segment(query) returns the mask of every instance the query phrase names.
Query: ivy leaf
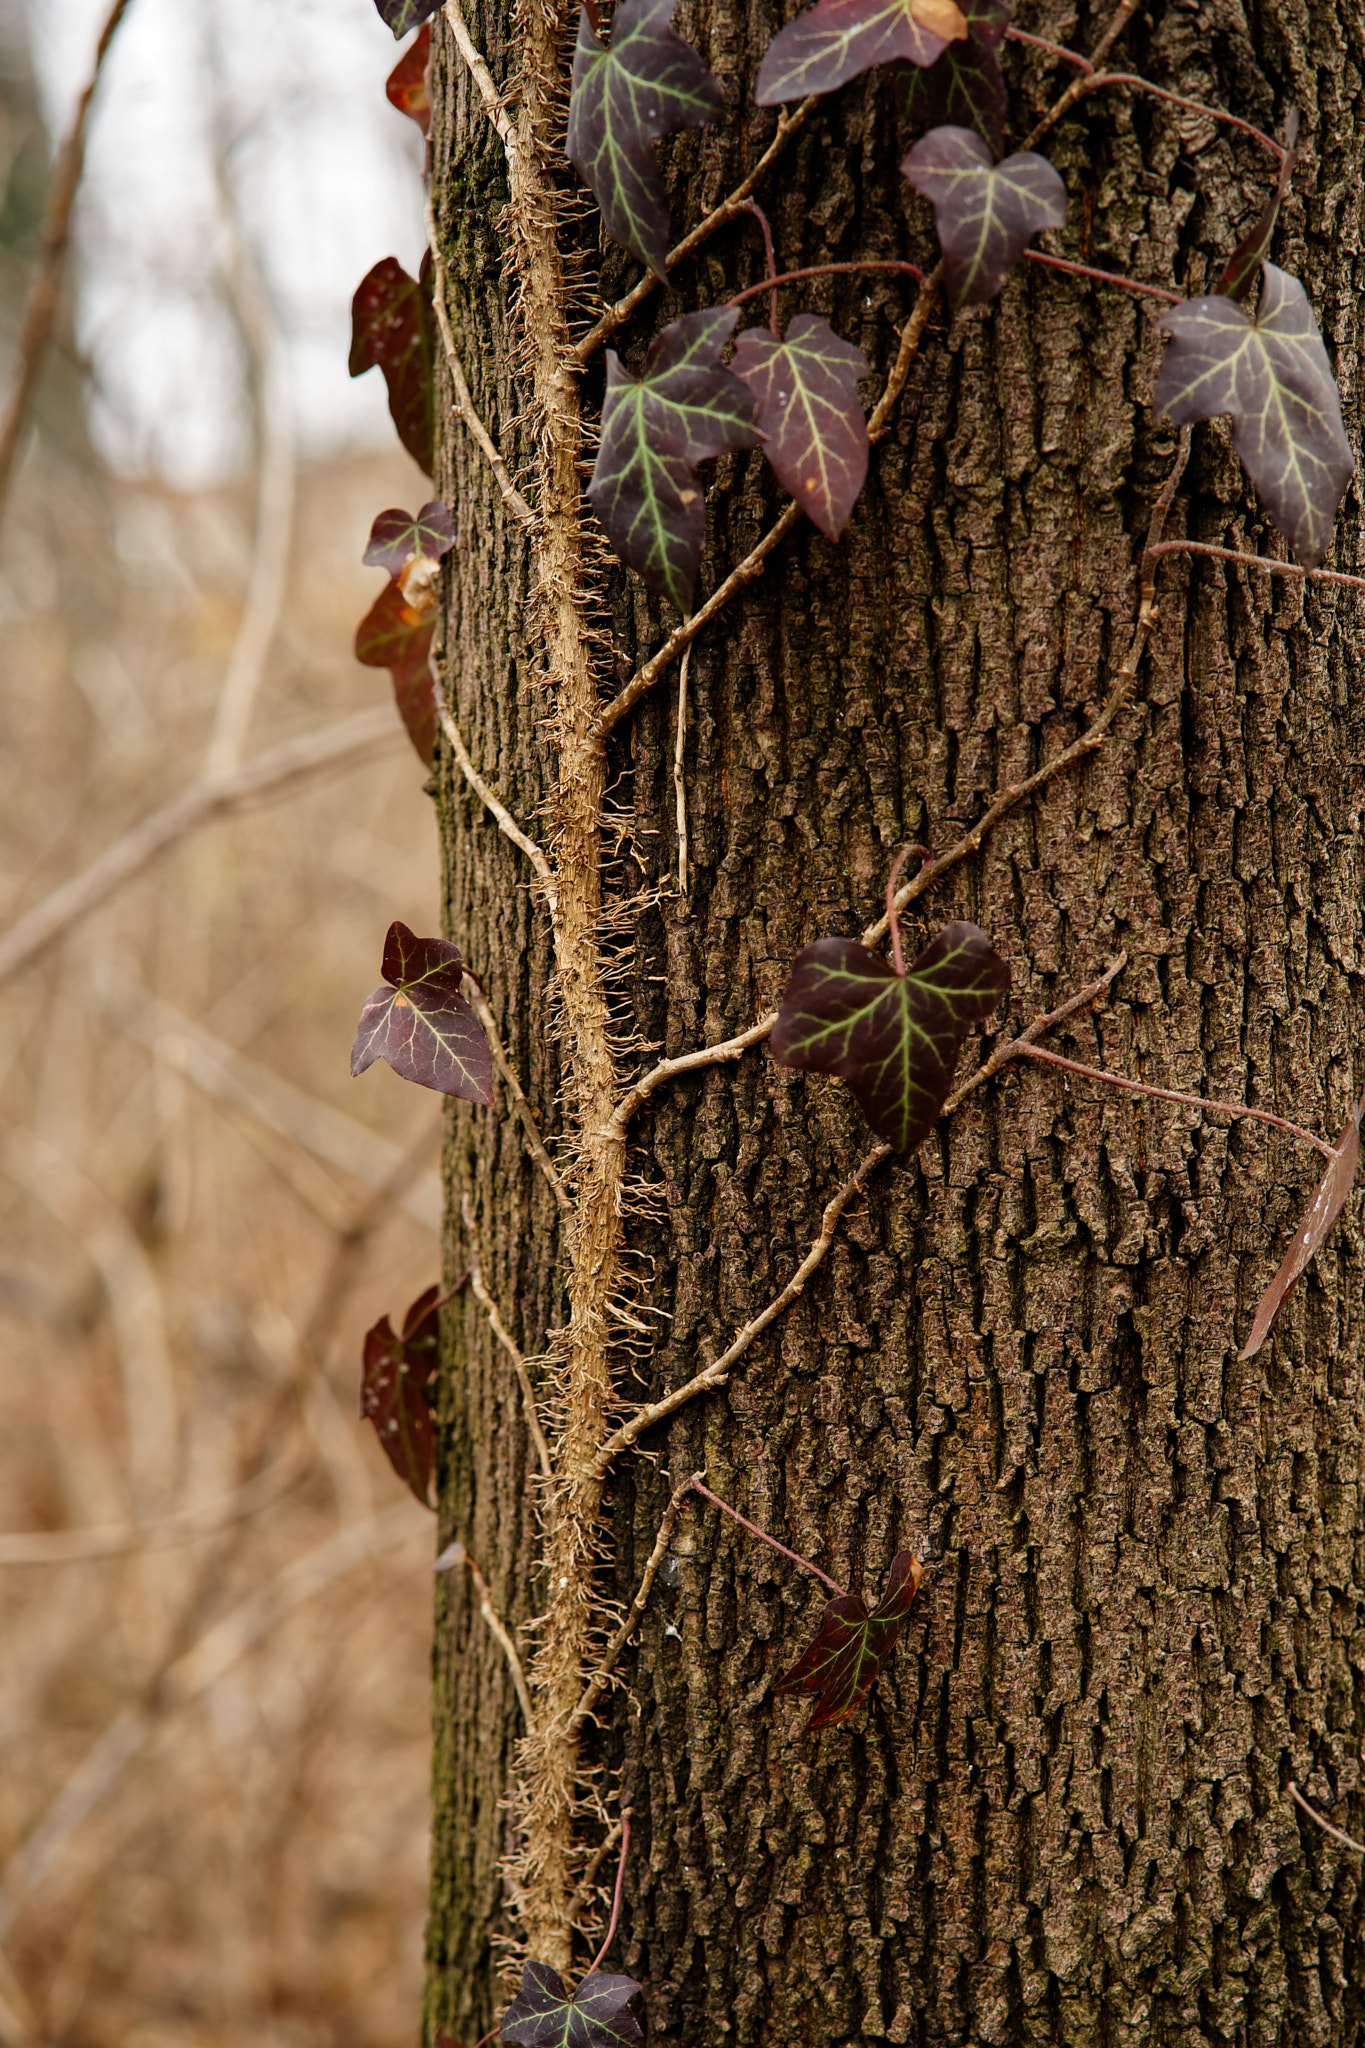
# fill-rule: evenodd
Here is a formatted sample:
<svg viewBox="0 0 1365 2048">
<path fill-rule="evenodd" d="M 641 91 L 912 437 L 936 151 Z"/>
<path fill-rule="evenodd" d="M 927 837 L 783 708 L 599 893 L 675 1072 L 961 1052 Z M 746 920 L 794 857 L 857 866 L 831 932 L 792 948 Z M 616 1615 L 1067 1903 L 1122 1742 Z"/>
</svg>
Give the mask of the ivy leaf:
<svg viewBox="0 0 1365 2048">
<path fill-rule="evenodd" d="M 1315 1191 L 1281 1265 L 1260 1300 L 1246 1346 L 1239 1355 L 1242 1362 L 1257 1355 L 1285 1298 L 1321 1247 L 1350 1196 L 1360 1159 L 1360 1124 L 1365 1105 L 1364 1096 L 1351 1113 L 1335 1147 L 1336 1156 Z"/>
<path fill-rule="evenodd" d="M 934 63 L 949 41 L 967 37 L 967 21 L 955 0 L 818 0 L 817 6 L 780 32 L 766 51 L 757 77 L 756 98 L 761 106 L 828 93 L 871 68 L 900 58 L 925 67 Z"/>
<path fill-rule="evenodd" d="M 1235 447 L 1271 515 L 1303 563 L 1315 566 L 1327 549 L 1338 508 L 1355 465 L 1343 428 L 1339 397 L 1322 341 L 1301 282 L 1265 261 L 1260 299 L 1254 317 L 1227 295 L 1198 297 L 1170 310 L 1160 324 L 1172 337 L 1157 378 L 1153 404 L 1178 424 L 1230 413 Z"/>
<path fill-rule="evenodd" d="M 374 520 L 363 559 L 365 565 L 385 568 L 392 579 L 398 579 L 413 557 L 437 562 L 456 544 L 453 517 L 442 500 L 426 502 L 414 516 L 396 508 L 386 510 Z"/>
<path fill-rule="evenodd" d="M 390 670 L 396 704 L 415 749 L 428 768 L 432 765 L 435 750 L 436 716 L 429 661 L 436 620 L 430 604 L 422 610 L 409 603 L 399 582 L 387 583 L 356 631 L 355 656 L 362 665 Z"/>
<path fill-rule="evenodd" d="M 439 938 L 420 938 L 396 920 L 387 932 L 381 970 L 386 984 L 373 991 L 362 1012 L 351 1055 L 351 1074 L 356 1077 L 381 1057 L 402 1077 L 445 1094 L 490 1105 L 493 1101 L 491 1056 L 483 1028 L 459 989 L 465 969 L 458 947 Z"/>
<path fill-rule="evenodd" d="M 944 927 L 901 977 L 891 964 L 853 938 L 830 938 L 808 945 L 797 955 L 772 1034 L 772 1054 L 780 1064 L 838 1075 L 847 1082 L 874 1132 L 900 1152 L 918 1149 L 941 1111 L 967 1030 L 990 1015 L 1009 986 L 1009 969 L 979 927 L 956 921 Z"/>
<path fill-rule="evenodd" d="M 954 307 L 989 301 L 998 292 L 1035 233 L 1065 224 L 1067 201 L 1064 183 L 1052 165 L 1034 152 L 1017 152 L 995 165 L 981 136 L 961 126 L 935 127 L 905 156 L 901 172 L 933 205 L 950 299 Z"/>
<path fill-rule="evenodd" d="M 644 2039 L 638 2023 L 626 2006 L 641 1986 L 630 1977 L 591 1971 L 570 1997 L 558 1972 L 548 1965 L 528 1960 L 524 1965 L 521 1989 L 501 2021 L 500 2039 L 524 2048 L 618 2048 L 618 2043 L 637 2044 Z"/>
<path fill-rule="evenodd" d="M 431 259 L 428 251 L 415 281 L 394 257 L 384 258 L 369 271 L 354 295 L 352 310 L 352 338 L 348 366 L 352 378 L 375 366 L 381 367 L 387 386 L 390 412 L 404 447 L 430 476 L 434 471 L 433 366 L 435 355 L 435 322 L 431 299 Z"/>
<path fill-rule="evenodd" d="M 585 10 L 581 10 L 573 67 L 566 154 L 598 201 L 607 231 L 660 278 L 664 275 L 669 223 L 667 194 L 650 145 L 662 135 L 709 122 L 723 104 L 723 88 L 696 52 L 669 27 L 675 0 L 621 0 L 613 15 L 611 48 L 602 45 Z"/>
<path fill-rule="evenodd" d="M 1253 228 L 1240 243 L 1219 277 L 1215 291 L 1239 301 L 1245 299 L 1258 278 L 1261 262 L 1266 258 L 1277 219 L 1291 180 L 1300 119 L 1298 109 L 1290 109 L 1284 124 L 1285 153 L 1276 187 Z"/>
<path fill-rule="evenodd" d="M 819 1695 L 803 1733 L 839 1723 L 850 1717 L 865 1701 L 895 1641 L 924 1576 L 924 1567 L 912 1553 L 903 1550 L 894 1557 L 883 1595 L 870 1614 L 859 1595 L 840 1595 L 827 1602 L 816 1638 L 793 1667 L 774 1684 L 774 1694 L 805 1692 Z"/>
<path fill-rule="evenodd" d="M 603 407 L 601 441 L 587 495 L 619 558 L 684 612 L 689 611 L 704 537 L 704 500 L 696 464 L 707 457 L 753 444 L 760 438 L 752 422 L 755 400 L 748 387 L 717 362 L 738 318 L 738 309 L 721 307 L 687 315 L 665 327 L 650 345 L 641 380 L 630 378 L 614 351 L 607 350 L 607 386 Z"/>
<path fill-rule="evenodd" d="M 830 539 L 839 537 L 866 478 L 869 448 L 867 426 L 856 385 L 870 370 L 862 350 L 838 337 L 823 317 L 803 314 L 792 320 L 781 342 L 765 328 L 747 329 L 737 340 L 732 368 L 759 398 L 756 426 L 766 438 L 765 454 L 778 479 Z"/>
<path fill-rule="evenodd" d="M 442 0 L 375 0 L 377 11 L 393 32 L 395 39 L 399 40 L 420 24 L 427 21 L 439 8 Z"/>
<path fill-rule="evenodd" d="M 371 1422 L 393 1469 L 424 1506 L 430 1505 L 429 1494 L 434 1468 L 433 1404 L 428 1390 L 438 1363 L 440 1288 L 435 1283 L 412 1303 L 405 1316 L 401 1338 L 394 1333 L 386 1314 L 367 1332 L 364 1340 L 360 1415 Z"/>
<path fill-rule="evenodd" d="M 962 11 L 968 27 L 967 38 L 950 41 L 940 57 L 930 66 L 911 72 L 905 108 L 906 120 L 915 127 L 954 125 L 977 133 L 996 157 L 1003 151 L 1007 97 L 998 51 L 1012 12 L 1011 0 L 963 0 Z"/>
<path fill-rule="evenodd" d="M 429 23 L 425 22 L 415 40 L 403 54 L 386 82 L 386 96 L 394 107 L 414 120 L 425 137 L 429 135 L 432 111 L 429 84 L 429 72 L 431 32 Z"/>
</svg>

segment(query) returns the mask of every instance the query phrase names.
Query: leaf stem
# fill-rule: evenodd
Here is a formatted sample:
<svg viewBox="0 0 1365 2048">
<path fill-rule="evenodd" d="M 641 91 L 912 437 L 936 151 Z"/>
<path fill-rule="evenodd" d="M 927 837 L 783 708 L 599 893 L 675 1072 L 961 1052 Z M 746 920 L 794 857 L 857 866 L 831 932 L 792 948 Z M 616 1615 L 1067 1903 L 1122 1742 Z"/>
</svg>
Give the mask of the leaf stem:
<svg viewBox="0 0 1365 2048">
<path fill-rule="evenodd" d="M 886 889 L 887 921 L 890 932 L 895 970 L 899 977 L 905 978 L 905 970 L 901 937 L 895 900 L 896 886 L 902 866 L 910 853 L 918 853 L 924 858 L 921 873 L 930 865 L 931 857 L 927 848 L 914 842 L 903 847 L 896 856 L 889 874 Z"/>
<path fill-rule="evenodd" d="M 1130 1079 L 1067 1059 L 1060 1055 L 1035 1046 L 1020 1047 L 1020 1056 L 1040 1060 L 1120 1090 L 1235 1117 L 1245 1117 L 1269 1124 L 1301 1139 L 1333 1162 L 1339 1157 L 1332 1146 L 1301 1125 L 1261 1109 L 1163 1088 Z"/>
<path fill-rule="evenodd" d="M 1023 253 L 1028 260 L 1061 270 L 1077 276 L 1095 280 L 1176 305 L 1185 303 L 1182 295 L 1123 275 L 1080 264 L 1065 258 L 1030 248 Z"/>
<path fill-rule="evenodd" d="M 788 284 L 827 276 L 876 272 L 892 272 L 911 275 L 922 288 L 928 281 L 926 274 L 920 267 L 908 261 L 888 259 L 823 264 L 778 274 L 772 274 L 763 282 L 740 291 L 725 302 L 729 306 L 738 306 L 770 289 L 774 292 L 771 322 L 774 335 L 778 335 L 776 304 L 777 289 Z M 771 245 L 769 245 L 769 260 L 771 266 Z"/>
<path fill-rule="evenodd" d="M 749 199 L 744 202 L 745 209 L 755 216 L 761 226 L 764 242 L 767 277 L 771 286 L 770 327 L 775 339 L 780 339 L 778 319 L 778 290 L 774 243 L 770 224 L 766 213 L 756 201 Z"/>
<path fill-rule="evenodd" d="M 779 1542 L 753 1522 L 733 1508 L 704 1484 L 702 1472 L 692 1474 L 688 1484 L 690 1489 L 719 1509 L 755 1537 L 822 1581 L 836 1597 L 846 1597 L 844 1589 L 817 1565 Z"/>
<path fill-rule="evenodd" d="M 630 1842 L 630 1809 L 626 1808 L 621 1815 L 621 1845 L 613 1897 L 611 1916 L 605 1939 L 589 1968 L 588 1976 L 597 1971 L 611 1945 L 616 1933 L 622 1899 L 623 1883 Z"/>
</svg>

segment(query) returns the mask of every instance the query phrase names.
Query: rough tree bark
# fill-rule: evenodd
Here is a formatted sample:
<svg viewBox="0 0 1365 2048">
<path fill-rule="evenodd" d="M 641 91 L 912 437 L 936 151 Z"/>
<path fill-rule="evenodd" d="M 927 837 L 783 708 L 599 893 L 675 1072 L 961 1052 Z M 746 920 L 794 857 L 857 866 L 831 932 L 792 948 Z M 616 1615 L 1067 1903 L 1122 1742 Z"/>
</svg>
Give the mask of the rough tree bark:
<svg viewBox="0 0 1365 2048">
<path fill-rule="evenodd" d="M 1361 1860 L 1314 1830 L 1285 1794 L 1292 1778 L 1354 1834 L 1365 1832 L 1365 1605 L 1361 1222 L 1348 1216 L 1253 1362 L 1236 1352 L 1319 1162 L 1280 1134 L 1123 1098 L 1035 1067 L 1006 1069 L 911 1157 L 880 1168 L 806 1295 L 716 1391 L 648 1435 L 607 1486 L 600 1587 L 629 1601 L 673 1483 L 702 1464 L 713 1488 L 849 1585 L 876 1587 L 897 1547 L 925 1547 L 933 1568 L 867 1713 L 808 1740 L 796 1705 L 769 1697 L 820 1613 L 822 1589 L 690 1502 L 594 1753 L 635 1816 L 618 1966 L 643 1980 L 648 2040 L 685 2044 L 1350 2043 L 1363 2040 Z M 694 646 L 686 759 L 691 886 L 679 897 L 673 784 L 676 666 L 617 730 L 609 754 L 609 894 L 657 893 L 622 920 L 616 963 L 621 1026 L 672 1055 L 740 1031 L 774 1003 L 801 944 L 875 918 L 889 861 L 907 838 L 942 850 L 1008 782 L 1081 732 L 1129 644 L 1140 544 L 1176 438 L 1148 407 L 1160 347 L 1153 304 L 1025 265 L 983 315 L 933 322 L 843 543 L 798 524 L 757 581 Z M 1129 953 L 1110 1000 L 1054 1040 L 1058 1049 L 1157 1083 L 1267 1105 L 1334 1137 L 1365 1078 L 1365 886 L 1359 852 L 1365 769 L 1365 609 L 1358 598 L 1174 557 L 1136 694 L 1101 750 L 1012 814 L 916 908 L 978 921 L 1012 962 L 1013 990 L 989 1043 Z M 643 1326 L 617 1377 L 630 1398 L 681 1384 L 787 1280 L 869 1137 L 845 1089 L 776 1068 L 764 1047 L 666 1087 L 632 1128 L 629 1232 Z M 1115 54 L 1156 83 L 1272 126 L 1298 104 L 1306 138 L 1274 254 L 1308 286 L 1357 436 L 1365 27 L 1345 2 L 1153 4 Z M 1112 90 L 1081 103 L 1044 145 L 1072 194 L 1068 253 L 1197 293 L 1261 206 L 1271 169 L 1255 144 L 1182 109 Z M 434 1867 L 428 2027 L 470 2041 L 494 2022 L 518 1701 L 465 1578 L 452 1576 L 438 1600 Z M 536 567 L 476 447 L 451 418 L 440 459 L 461 542 L 449 560 L 444 632 L 449 685 L 472 756 L 543 840 L 555 772 L 527 607 Z M 447 27 L 437 20 L 433 177 L 457 339 L 478 411 L 523 472 L 534 426 L 505 277 L 503 153 Z M 438 770 L 449 930 L 474 966 L 547 1138 L 563 1129 L 566 1053 L 545 912 L 527 869 L 443 756 Z M 782 267 L 934 252 L 929 212 L 899 174 L 898 80 L 883 71 L 824 100 L 763 188 Z M 447 1313 L 441 1533 L 467 1541 L 510 1624 L 540 1613 L 534 1465 L 514 1376 L 468 1295 Z M 450 1121 L 450 1278 L 465 1269 L 461 1196 L 479 1206 L 484 1276 L 526 1354 L 542 1355 L 566 1316 L 561 1215 L 513 1120 L 461 1109 Z M 782 9 L 683 2 L 678 23 L 728 87 L 727 119 L 662 146 L 676 235 L 733 185 L 774 133 L 752 81 Z M 1280 554 L 1219 424 L 1199 429 L 1168 532 Z M 711 467 L 703 594 L 753 545 L 782 502 L 757 453 Z M 762 275 L 756 230 L 725 228 L 616 341 L 634 368 L 658 319 L 720 300 Z M 885 377 L 913 292 L 873 276 L 804 288 Z M 610 569 L 603 691 L 619 687 L 673 623 L 634 580 Z M 636 275 L 592 219 L 576 248 L 586 314 Z M 1066 71 L 1009 46 L 1015 146 Z M 511 0 L 480 0 L 467 19 L 500 85 L 519 61 Z M 1104 21 L 1044 0 L 1019 25 L 1085 50 Z M 1365 561 L 1356 485 L 1337 529 L 1336 566 Z M 582 382 L 595 415 L 601 358 Z"/>
</svg>

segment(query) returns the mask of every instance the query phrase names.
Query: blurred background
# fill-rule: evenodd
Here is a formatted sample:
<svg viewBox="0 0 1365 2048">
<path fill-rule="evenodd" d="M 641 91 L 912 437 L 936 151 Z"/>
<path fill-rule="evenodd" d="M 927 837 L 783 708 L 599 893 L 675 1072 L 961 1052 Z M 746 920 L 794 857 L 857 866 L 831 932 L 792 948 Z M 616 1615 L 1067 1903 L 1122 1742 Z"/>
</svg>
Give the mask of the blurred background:
<svg viewBox="0 0 1365 2048">
<path fill-rule="evenodd" d="M 357 1414 L 361 1335 L 437 1278 L 439 1099 L 378 1068 L 351 1083 L 348 1046 L 391 919 L 438 929 L 435 819 L 383 673 L 354 664 L 351 636 L 384 579 L 359 561 L 374 514 L 429 495 L 389 426 L 380 374 L 346 377 L 351 291 L 382 255 L 415 269 L 421 248 L 421 135 L 383 96 L 398 48 L 367 0 L 132 0 L 100 80 L 56 333 L 22 434 L 0 545 L 0 2044 L 143 2048 L 215 2044 L 411 2042 L 417 2024 L 425 1886 L 431 1518 L 398 1484 Z M 55 150 L 87 81 L 109 0 L 0 0 L 0 403 L 7 388 Z M 228 777 L 284 749 L 300 772 L 210 816 L 192 798 L 208 763 Z M 51 936 L 25 960 L 4 957 L 4 933 L 55 900 Z M 156 817 L 159 851 L 121 882 L 114 866 Z M 53 894 L 97 863 L 106 893 L 81 907 Z"/>
</svg>

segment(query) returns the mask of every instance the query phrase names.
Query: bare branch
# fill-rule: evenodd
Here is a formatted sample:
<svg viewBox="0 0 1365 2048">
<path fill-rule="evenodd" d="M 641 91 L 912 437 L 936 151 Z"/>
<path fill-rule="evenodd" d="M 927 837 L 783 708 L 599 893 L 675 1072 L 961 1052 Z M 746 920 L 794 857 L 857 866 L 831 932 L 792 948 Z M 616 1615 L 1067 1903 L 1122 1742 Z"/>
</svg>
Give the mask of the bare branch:
<svg viewBox="0 0 1365 2048">
<path fill-rule="evenodd" d="M 470 1196 L 467 1192 L 463 1195 L 461 1215 L 469 1240 L 469 1284 L 476 1299 L 484 1309 L 494 1335 L 511 1361 L 522 1393 L 528 1430 L 535 1447 L 542 1474 L 548 1482 L 553 1482 L 555 1474 L 547 1442 L 539 1420 L 535 1394 L 530 1380 L 525 1358 L 508 1331 L 495 1301 L 487 1289 L 482 1276 L 480 1254 L 480 1239 Z"/>
<path fill-rule="evenodd" d="M 430 664 L 437 715 L 443 733 L 466 780 L 504 833 L 529 859 L 545 891 L 553 916 L 557 898 L 555 878 L 543 851 L 522 829 L 489 787 L 475 767 L 447 704 L 441 677 L 433 656 Z"/>
<path fill-rule="evenodd" d="M 255 1515 L 292 1488 L 303 1474 L 304 1460 L 290 1452 L 270 1468 L 225 1497 L 179 1510 L 160 1519 L 139 1523 L 0 1535 L 0 1566 L 25 1567 L 55 1565 L 113 1557 L 188 1543 Z"/>
<path fill-rule="evenodd" d="M 1325 1834 L 1354 1853 L 1365 1856 L 1365 1845 L 1332 1825 L 1308 1802 L 1294 1782 L 1290 1781 L 1286 1788 L 1295 1802 L 1315 1823 Z"/>
<path fill-rule="evenodd" d="M 674 1491 L 661 1519 L 654 1546 L 646 1563 L 638 1589 L 625 1618 L 607 1646 L 596 1670 L 588 1681 L 568 1726 L 568 1740 L 576 1740 L 608 1689 L 619 1658 L 643 1616 L 655 1578 L 667 1551 L 682 1503 L 692 1488 L 694 1474 L 688 1476 Z"/>
<path fill-rule="evenodd" d="M 665 257 L 666 273 L 707 241 L 713 233 L 744 210 L 749 196 L 819 103 L 819 95 L 811 95 L 790 116 L 780 113 L 776 137 L 739 186 L 676 245 Z M 660 283 L 659 278 L 649 272 L 617 303 L 606 310 L 589 332 L 578 342 L 569 359 L 573 365 L 584 366 Z"/>
<path fill-rule="evenodd" d="M 515 152 L 517 145 L 516 133 L 501 95 L 484 58 L 473 41 L 458 0 L 445 0 L 444 15 L 467 67 L 477 86 L 489 119 L 499 136 L 509 156 Z"/>
<path fill-rule="evenodd" d="M 0 983 L 9 978 L 185 835 L 233 808 L 264 796 L 283 793 L 290 785 L 342 764 L 356 756 L 406 737 L 391 708 L 363 712 L 274 748 L 220 781 L 199 778 L 116 840 L 83 871 L 63 884 L 0 935 Z"/>
<path fill-rule="evenodd" d="M 820 1232 L 792 1279 L 738 1334 L 722 1356 L 687 1383 L 657 1401 L 641 1406 L 603 1443 L 590 1469 L 592 1478 L 603 1478 L 616 1457 L 634 1444 L 643 1433 L 700 1394 L 725 1383 L 731 1368 L 763 1331 L 802 1293 L 807 1283 L 828 1252 L 840 1216 L 865 1185 L 872 1172 L 894 1149 L 880 1141 L 824 1208 Z"/>
<path fill-rule="evenodd" d="M 472 976 L 465 975 L 465 993 L 486 1034 L 495 1061 L 511 1096 L 528 1142 L 528 1147 L 551 1188 L 560 1207 L 566 1214 L 573 1215 L 573 1203 L 541 1137 L 528 1101 L 503 1046 L 492 1012 Z"/>
<path fill-rule="evenodd" d="M 0 420 L 0 512 L 7 496 L 25 414 L 50 337 L 69 243 L 74 204 L 83 169 L 86 133 L 90 111 L 110 46 L 125 15 L 129 0 L 115 0 L 99 38 L 90 80 L 81 95 L 54 164 L 36 270 L 29 286 L 17 347 L 15 379 Z"/>
<path fill-rule="evenodd" d="M 514 484 L 502 458 L 475 409 L 456 346 L 448 311 L 448 281 L 432 195 L 428 199 L 425 211 L 426 234 L 433 261 L 433 300 L 454 395 L 454 410 L 485 456 L 505 501 L 519 522 L 531 532 L 539 528 L 536 515 L 527 501 Z M 448 13 L 455 0 L 449 0 Z"/>
<path fill-rule="evenodd" d="M 482 1618 L 503 1651 L 522 1709 L 528 1732 L 535 1729 L 535 1721 L 523 1668 L 514 1641 L 493 1606 L 487 1582 L 462 1542 L 456 1540 L 444 1550 L 436 1561 L 435 1570 L 439 1572 L 450 1570 L 461 1564 L 469 1570 L 478 1591 Z"/>
</svg>

